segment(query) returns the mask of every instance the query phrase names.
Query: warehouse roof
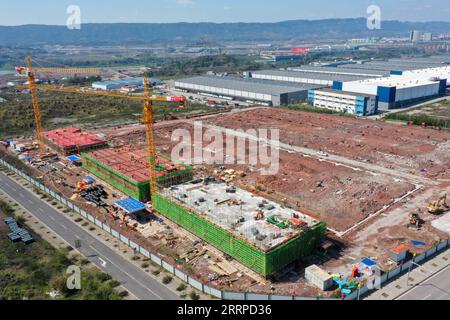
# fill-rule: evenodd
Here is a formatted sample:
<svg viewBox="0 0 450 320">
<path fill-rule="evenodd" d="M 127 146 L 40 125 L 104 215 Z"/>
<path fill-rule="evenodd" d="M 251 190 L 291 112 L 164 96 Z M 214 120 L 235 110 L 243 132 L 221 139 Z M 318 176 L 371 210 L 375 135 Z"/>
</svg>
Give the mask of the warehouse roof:
<svg viewBox="0 0 450 320">
<path fill-rule="evenodd" d="M 403 61 L 373 61 L 365 62 L 361 64 L 351 64 L 351 68 L 356 69 L 372 70 L 391 71 L 405 71 L 422 69 L 439 66 L 440 65 L 432 62 L 426 63 L 422 63 L 405 60 Z M 350 65 L 341 65 L 337 68 L 346 68 Z"/>
<path fill-rule="evenodd" d="M 313 72 L 322 73 L 339 74 L 358 75 L 370 77 L 377 77 L 385 76 L 389 75 L 389 71 L 377 70 L 367 70 L 355 68 L 350 67 L 353 65 L 346 65 L 340 68 L 334 67 L 310 66 L 306 66 L 291 68 L 287 69 L 291 71 L 302 72 Z"/>
<path fill-rule="evenodd" d="M 395 87 L 398 89 L 402 89 L 406 88 L 422 86 L 436 83 L 436 81 L 433 81 L 427 78 L 414 77 L 406 76 L 396 76 L 394 77 L 387 77 L 371 79 L 359 80 L 354 82 L 366 85 L 374 85 L 384 87 Z"/>
<path fill-rule="evenodd" d="M 293 92 L 305 91 L 321 87 L 317 85 L 297 83 L 282 83 L 277 81 L 265 80 L 260 80 L 249 78 L 229 77 L 207 76 L 197 76 L 199 77 L 194 77 L 176 80 L 176 83 L 187 83 L 197 85 L 208 86 L 220 88 L 266 94 L 274 95 L 278 95 Z"/>
<path fill-rule="evenodd" d="M 406 59 L 398 58 L 389 59 L 389 61 L 395 62 L 396 61 L 404 61 L 406 60 L 412 62 L 429 63 L 433 63 L 450 64 L 450 55 L 446 54 L 448 55 L 435 56 L 425 57 L 415 57 Z"/>
<path fill-rule="evenodd" d="M 325 73 L 311 72 L 301 72 L 281 70 L 265 70 L 261 71 L 256 71 L 252 72 L 252 74 L 282 77 L 285 77 L 301 79 L 309 79 L 331 81 L 352 81 L 369 78 L 368 76 L 360 75 L 336 74 Z"/>
</svg>

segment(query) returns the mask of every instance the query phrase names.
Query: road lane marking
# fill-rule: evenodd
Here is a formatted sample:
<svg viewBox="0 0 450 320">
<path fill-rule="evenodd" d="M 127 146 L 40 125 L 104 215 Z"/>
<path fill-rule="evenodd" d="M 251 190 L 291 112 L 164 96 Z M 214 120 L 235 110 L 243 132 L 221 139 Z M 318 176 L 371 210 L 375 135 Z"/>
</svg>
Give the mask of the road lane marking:
<svg viewBox="0 0 450 320">
<path fill-rule="evenodd" d="M 139 281 L 132 275 L 123 269 L 115 265 L 111 260 L 105 258 L 101 260 L 107 261 L 119 271 L 134 281 L 138 287 L 139 286 L 148 292 L 153 296 L 161 300 L 164 300 L 160 295 L 144 285 Z M 122 255 L 118 254 L 112 249 L 106 246 L 112 253 L 115 259 L 116 258 L 125 260 L 125 262 L 130 263 L 131 267 L 135 267 L 137 272 L 143 272 L 137 267 L 131 263 L 124 257 Z M 81 230 L 86 233 L 89 238 L 93 238 L 94 242 L 89 243 L 91 244 L 99 244 L 105 246 L 102 242 L 94 237 L 88 232 L 82 229 Z M 19 188 L 35 196 L 37 196 L 29 190 L 22 186 Z M 50 225 L 47 226 L 54 231 L 57 235 L 61 237 L 67 242 L 63 236 L 59 233 L 54 230 Z M 92 246 L 88 245 L 87 247 L 89 247 L 99 255 L 101 255 L 99 251 Z M 11 197 L 18 202 L 23 202 L 23 200 L 19 200 L 8 193 L 7 194 Z M 51 215 L 47 215 L 52 221 L 56 222 L 56 219 Z M 41 213 L 45 213 L 44 209 L 39 207 L 37 208 Z M 20 192 L 16 192 L 21 196 L 19 197 L 25 198 L 24 194 Z M 129 291 L 135 296 L 136 295 L 130 287 Z M 82 240 L 79 235 L 73 235 L 80 240 Z M 153 278 L 147 278 L 151 281 L 155 281 Z M 43 203 L 48 206 L 45 202 L 40 199 L 39 200 Z M 162 289 L 168 289 L 164 286 L 161 286 Z M 27 211 L 31 210 L 25 208 Z M 79 227 L 76 223 L 75 226 Z M 148 276 L 145 273 L 144 276 Z M 46 223 L 42 221 L 42 223 Z"/>
<path fill-rule="evenodd" d="M 106 267 L 107 262 L 100 257 L 98 257 L 101 262 L 102 266 L 102 267 Z"/>
<path fill-rule="evenodd" d="M 153 291 L 147 287 L 141 284 L 142 283 L 135 278 L 135 277 L 131 275 L 126 271 L 122 269 L 118 268 L 121 271 L 136 282 L 137 284 L 157 297 L 161 300 L 164 300 L 161 296 Z M 100 255 L 102 254 L 95 248 L 90 246 L 90 248 L 96 252 Z M 108 259 L 106 257 L 105 260 L 109 261 L 113 266 L 113 263 Z M 121 257 L 128 262 L 125 257 L 119 256 Z M 142 270 L 137 269 L 140 271 Z M 132 266 L 134 266 L 133 264 Z"/>
</svg>

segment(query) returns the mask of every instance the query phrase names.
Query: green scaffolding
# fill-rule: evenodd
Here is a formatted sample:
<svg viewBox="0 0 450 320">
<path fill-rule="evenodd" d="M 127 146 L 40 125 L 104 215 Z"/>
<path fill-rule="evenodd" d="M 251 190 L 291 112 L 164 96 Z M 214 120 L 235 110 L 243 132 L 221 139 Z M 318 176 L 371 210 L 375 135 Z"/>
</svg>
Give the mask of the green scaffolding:
<svg viewBox="0 0 450 320">
<path fill-rule="evenodd" d="M 321 222 L 316 226 L 297 237 L 290 240 L 267 252 L 262 251 L 254 245 L 244 239 L 197 215 L 181 205 L 177 204 L 161 195 L 157 194 L 154 199 L 154 209 L 159 213 L 178 224 L 189 231 L 228 254 L 251 269 L 266 277 L 280 270 L 289 264 L 311 253 L 316 247 L 325 233 L 326 227 L 325 223 Z"/>
<path fill-rule="evenodd" d="M 150 181 L 138 182 L 117 171 L 92 157 L 87 153 L 81 153 L 83 160 L 83 167 L 90 172 L 106 182 L 124 193 L 141 201 L 146 202 L 150 200 Z M 185 167 L 185 169 L 180 171 L 172 172 L 157 178 L 157 182 L 158 186 L 167 188 L 173 185 L 184 183 L 193 179 L 193 172 L 192 167 L 177 163 Z M 161 157 L 169 160 L 171 159 L 163 155 L 157 154 Z"/>
</svg>

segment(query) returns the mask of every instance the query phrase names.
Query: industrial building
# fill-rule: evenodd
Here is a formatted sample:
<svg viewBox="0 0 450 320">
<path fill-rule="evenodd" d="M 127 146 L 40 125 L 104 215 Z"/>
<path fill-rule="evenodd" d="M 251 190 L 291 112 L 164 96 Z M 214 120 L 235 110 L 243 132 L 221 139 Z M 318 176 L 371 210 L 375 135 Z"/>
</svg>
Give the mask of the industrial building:
<svg viewBox="0 0 450 320">
<path fill-rule="evenodd" d="M 287 105 L 293 103 L 306 100 L 308 90 L 323 87 L 322 85 L 295 83 L 283 83 L 276 81 L 260 80 L 249 78 L 228 77 L 208 76 L 199 76 L 190 78 L 182 79 L 175 81 L 174 85 L 176 89 L 184 90 L 189 92 L 200 93 L 227 99 L 239 100 L 271 106 Z"/>
<path fill-rule="evenodd" d="M 308 102 L 314 106 L 320 108 L 324 108 L 339 112 L 362 116 L 367 116 L 376 114 L 378 111 L 378 103 L 377 96 L 374 95 L 362 94 L 344 91 L 326 88 L 322 89 L 310 90 L 308 94 Z"/>
<path fill-rule="evenodd" d="M 128 195 L 145 202 L 150 201 L 149 162 L 145 149 L 138 149 L 132 146 L 123 146 L 123 147 L 100 150 L 81 154 L 83 161 L 83 167 L 101 179 Z M 157 184 L 163 187 L 167 187 L 187 181 L 192 180 L 193 174 L 191 167 L 176 163 L 164 156 L 159 154 L 157 157 Z"/>
<path fill-rule="evenodd" d="M 369 78 L 373 77 L 374 78 L 378 77 L 389 76 L 390 72 L 381 70 L 368 70 L 355 68 L 351 68 L 351 65 L 348 65 L 348 67 L 343 67 L 339 68 L 331 66 L 311 66 L 291 67 L 286 70 L 292 71 L 308 73 L 319 73 L 337 75 L 351 75 L 365 77 Z"/>
<path fill-rule="evenodd" d="M 353 81 L 370 78 L 374 78 L 374 76 L 357 75 L 341 74 L 323 73 L 315 72 L 302 72 L 279 70 L 264 70 L 262 71 L 258 71 L 248 72 L 248 75 L 255 79 L 270 80 L 283 82 L 300 83 L 327 86 L 332 86 L 335 81 Z"/>
<path fill-rule="evenodd" d="M 443 66 L 442 62 L 431 61 L 433 60 L 421 62 L 417 61 L 409 61 L 407 58 L 402 60 L 390 61 L 391 60 L 383 61 L 372 61 L 366 62 L 347 65 L 340 65 L 336 68 L 348 68 L 350 65 L 352 69 L 373 70 L 389 72 L 392 75 L 402 75 L 406 71 L 416 70 Z"/>
<path fill-rule="evenodd" d="M 333 89 L 377 96 L 378 98 L 378 106 L 380 110 L 387 110 L 409 105 L 421 101 L 425 101 L 434 97 L 445 95 L 447 84 L 447 79 L 433 78 L 422 78 L 406 76 L 392 76 L 383 78 L 361 80 L 352 82 L 336 83 L 333 85 Z"/>
<path fill-rule="evenodd" d="M 46 144 L 53 149 L 64 155 L 79 154 L 80 152 L 84 152 L 97 149 L 102 148 L 107 146 L 107 141 L 95 135 L 84 132 L 77 128 L 64 128 L 45 132 L 43 133 Z"/>
<path fill-rule="evenodd" d="M 118 90 L 125 87 L 142 87 L 143 85 L 143 78 L 130 78 L 126 79 L 116 80 L 113 81 L 95 82 L 92 85 L 93 90 L 94 89 L 107 91 L 105 90 Z M 149 83 L 155 85 L 159 85 L 161 84 L 161 80 L 154 78 L 149 78 Z"/>
<path fill-rule="evenodd" d="M 299 259 L 311 253 L 320 242 L 326 229 L 325 224 L 306 214 L 283 207 L 276 203 L 254 195 L 244 190 L 232 187 L 213 178 L 205 178 L 164 189 L 154 198 L 154 207 L 159 213 L 177 223 L 184 228 L 231 256 L 251 269 L 266 277 L 280 270 Z"/>
</svg>

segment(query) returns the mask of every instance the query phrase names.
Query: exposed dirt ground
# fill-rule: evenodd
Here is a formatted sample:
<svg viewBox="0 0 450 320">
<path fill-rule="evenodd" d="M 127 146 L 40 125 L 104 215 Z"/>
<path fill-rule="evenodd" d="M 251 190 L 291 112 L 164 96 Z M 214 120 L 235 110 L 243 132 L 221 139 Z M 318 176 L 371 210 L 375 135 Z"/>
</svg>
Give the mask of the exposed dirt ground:
<svg viewBox="0 0 450 320">
<path fill-rule="evenodd" d="M 235 261 L 226 261 L 224 255 L 168 221 L 161 225 L 152 222 L 150 229 L 138 233 L 126 227 L 120 220 L 113 220 L 101 211 L 81 201 L 76 203 L 102 220 L 108 219 L 109 223 L 137 243 L 143 243 L 163 255 L 167 261 L 179 264 L 184 271 L 207 281 L 218 265 L 224 263 L 232 264 L 238 271 L 212 280 L 212 284 L 231 290 L 248 290 L 254 292 L 268 292 L 272 284 L 274 292 L 282 294 L 315 295 L 319 291 L 307 284 L 303 278 L 303 268 L 315 262 L 330 272 L 341 272 L 347 275 L 351 270 L 351 265 L 366 257 L 375 258 L 383 267 L 390 268 L 387 258 L 388 249 L 411 240 L 420 240 L 430 245 L 442 238 L 448 237 L 431 227 L 431 221 L 437 218 L 425 212 L 428 202 L 436 199 L 445 191 L 450 192 L 450 134 L 427 129 L 404 127 L 379 122 L 335 116 L 275 109 L 260 108 L 241 112 L 203 118 L 204 123 L 233 129 L 268 128 L 280 128 L 281 142 L 314 151 L 312 156 L 295 151 L 280 150 L 280 169 L 278 175 L 264 176 L 259 174 L 260 166 L 238 165 L 228 165 L 223 168 L 218 165 L 202 165 L 193 167 L 199 175 L 219 175 L 226 169 L 233 169 L 244 173 L 233 178 L 233 182 L 253 192 L 317 217 L 326 222 L 331 229 L 342 231 L 361 223 L 358 227 L 341 237 L 330 231 L 329 236 L 334 245 L 332 249 L 322 251 L 295 265 L 273 283 L 266 282 Z M 98 129 L 92 133 L 102 133 L 112 145 L 132 144 L 138 146 L 145 146 L 145 132 L 142 126 L 133 125 L 118 128 Z M 185 129 L 192 134 L 193 128 L 191 120 L 176 120 L 156 124 L 156 140 L 158 152 L 169 155 L 176 142 L 171 141 L 173 130 Z M 69 197 L 74 193 L 75 182 L 87 173 L 81 169 L 71 168 L 48 175 L 44 175 L 44 179 L 49 186 Z M 419 209 L 425 224 L 420 230 L 407 228 L 408 214 Z M 344 165 L 337 160 L 315 156 L 315 149 L 355 161 L 357 169 L 350 165 Z M 375 172 L 365 168 L 364 164 L 392 169 L 396 176 L 382 171 Z M 403 199 L 398 199 L 417 187 L 417 181 L 423 181 L 423 188 Z M 193 260 L 186 264 L 180 257 L 187 253 Z"/>
<path fill-rule="evenodd" d="M 331 115 L 291 111 L 283 109 L 269 109 L 265 108 L 242 113 L 225 115 L 207 120 L 207 122 L 218 126 L 235 129 L 264 128 L 279 128 L 281 135 L 281 141 L 288 144 L 320 150 L 352 159 L 375 163 L 390 168 L 418 175 L 421 169 L 425 169 L 428 176 L 435 178 L 450 178 L 450 142 L 448 133 L 431 130 L 425 130 L 376 122 L 372 122 L 345 117 L 338 117 Z"/>
</svg>

